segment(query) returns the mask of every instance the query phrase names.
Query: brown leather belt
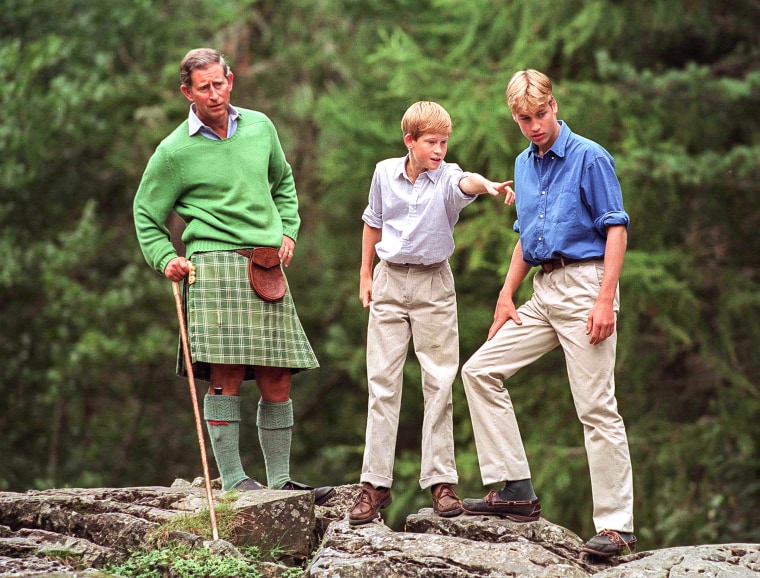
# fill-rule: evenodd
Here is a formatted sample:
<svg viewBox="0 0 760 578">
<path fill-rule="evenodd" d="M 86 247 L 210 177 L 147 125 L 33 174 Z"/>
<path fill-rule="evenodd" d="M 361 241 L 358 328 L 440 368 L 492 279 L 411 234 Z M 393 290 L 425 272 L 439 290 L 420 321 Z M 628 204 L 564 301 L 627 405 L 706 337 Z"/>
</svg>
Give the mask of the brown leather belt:
<svg viewBox="0 0 760 578">
<path fill-rule="evenodd" d="M 560 269 L 566 266 L 574 263 L 578 263 L 584 261 L 584 259 L 576 259 L 566 258 L 562 258 L 544 262 L 539 265 L 545 273 L 550 273 L 555 270 Z"/>
<path fill-rule="evenodd" d="M 418 269 L 432 269 L 440 267 L 444 265 L 448 261 L 443 261 L 436 263 L 426 265 L 424 264 L 402 263 L 397 263 L 386 261 L 387 265 L 391 267 L 407 268 Z"/>
</svg>

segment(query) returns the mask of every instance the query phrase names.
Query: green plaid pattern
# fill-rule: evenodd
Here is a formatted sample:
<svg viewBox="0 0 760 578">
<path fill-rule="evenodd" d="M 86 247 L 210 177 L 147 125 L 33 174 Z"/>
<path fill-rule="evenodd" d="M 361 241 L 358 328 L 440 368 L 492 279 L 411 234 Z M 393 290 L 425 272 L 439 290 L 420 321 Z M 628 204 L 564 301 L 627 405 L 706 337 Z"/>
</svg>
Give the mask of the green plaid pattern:
<svg viewBox="0 0 760 578">
<path fill-rule="evenodd" d="M 192 285 L 185 284 L 185 308 L 194 375 L 198 379 L 208 381 L 210 377 L 210 364 L 247 364 L 245 380 L 253 379 L 253 366 L 288 367 L 294 372 L 315 368 L 319 365 L 299 320 L 289 289 L 280 301 L 273 303 L 262 300 L 252 289 L 248 278 L 247 259 L 232 251 L 215 251 L 194 254 L 191 259 L 196 268 L 196 282 Z M 180 345 L 177 368 L 178 375 L 186 376 L 186 371 Z"/>
</svg>

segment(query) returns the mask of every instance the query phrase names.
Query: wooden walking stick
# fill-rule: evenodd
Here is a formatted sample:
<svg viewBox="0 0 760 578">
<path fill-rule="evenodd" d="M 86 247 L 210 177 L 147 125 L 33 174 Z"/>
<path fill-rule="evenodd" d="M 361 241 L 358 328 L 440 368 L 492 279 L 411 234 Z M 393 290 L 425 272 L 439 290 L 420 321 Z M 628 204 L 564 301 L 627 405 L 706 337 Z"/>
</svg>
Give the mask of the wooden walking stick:
<svg viewBox="0 0 760 578">
<path fill-rule="evenodd" d="M 193 407 L 197 434 L 200 450 L 207 497 L 209 507 L 213 540 L 219 540 L 218 530 L 206 452 L 204 436 L 202 428 L 190 351 L 179 283 L 173 280 L 172 284 L 180 330 L 181 339 L 191 398 Z"/>
</svg>

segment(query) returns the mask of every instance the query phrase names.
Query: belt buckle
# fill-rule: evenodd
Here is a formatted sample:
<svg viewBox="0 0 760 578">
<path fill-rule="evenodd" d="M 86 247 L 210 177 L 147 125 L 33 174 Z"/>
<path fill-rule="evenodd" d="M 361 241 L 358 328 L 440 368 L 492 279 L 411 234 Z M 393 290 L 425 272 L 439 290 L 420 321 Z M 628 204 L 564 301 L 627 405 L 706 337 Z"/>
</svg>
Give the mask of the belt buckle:
<svg viewBox="0 0 760 578">
<path fill-rule="evenodd" d="M 542 263 L 541 266 L 545 273 L 550 273 L 555 270 L 563 268 L 565 265 L 565 261 L 563 256 L 558 259 L 554 259 L 545 263 Z"/>
</svg>

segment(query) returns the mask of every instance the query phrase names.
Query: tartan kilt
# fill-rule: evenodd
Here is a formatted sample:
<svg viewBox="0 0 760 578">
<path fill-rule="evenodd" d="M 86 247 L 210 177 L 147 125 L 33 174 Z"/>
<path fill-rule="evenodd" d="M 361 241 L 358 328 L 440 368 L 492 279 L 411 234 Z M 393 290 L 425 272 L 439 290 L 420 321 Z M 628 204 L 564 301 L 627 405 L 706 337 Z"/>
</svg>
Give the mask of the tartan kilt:
<svg viewBox="0 0 760 578">
<path fill-rule="evenodd" d="M 247 366 L 245 380 L 254 380 L 253 365 L 290 368 L 294 373 L 320 367 L 300 322 L 289 289 L 281 300 L 273 303 L 262 300 L 251 287 L 248 276 L 248 259 L 233 251 L 212 251 L 193 254 L 191 261 L 196 268 L 196 282 L 190 286 L 185 279 L 183 300 L 194 374 L 195 379 L 210 381 L 210 364 L 242 364 Z M 177 362 L 177 375 L 188 376 L 180 340 Z"/>
</svg>

